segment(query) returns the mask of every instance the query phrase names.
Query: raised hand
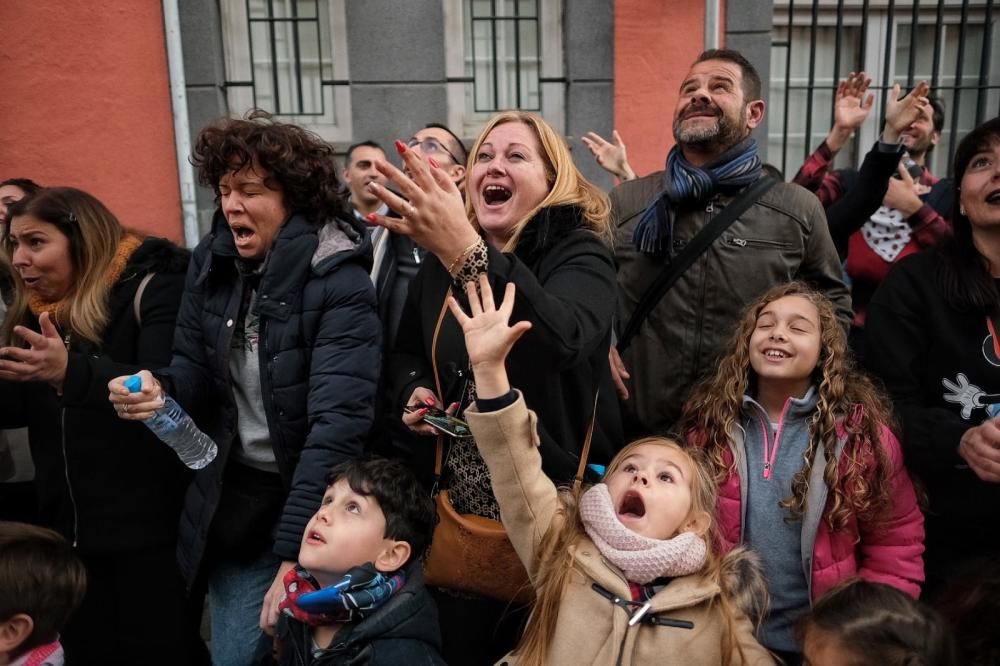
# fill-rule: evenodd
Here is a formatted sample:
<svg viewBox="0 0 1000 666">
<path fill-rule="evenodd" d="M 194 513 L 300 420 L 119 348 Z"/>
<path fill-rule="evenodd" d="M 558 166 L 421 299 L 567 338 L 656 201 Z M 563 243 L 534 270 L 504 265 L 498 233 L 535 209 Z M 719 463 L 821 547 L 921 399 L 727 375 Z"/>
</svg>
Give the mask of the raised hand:
<svg viewBox="0 0 1000 666">
<path fill-rule="evenodd" d="M 874 103 L 874 94 L 866 94 L 872 80 L 866 76 L 864 72 L 850 72 L 848 77 L 840 82 L 835 95 L 834 124 L 826 140 L 828 147 L 835 152 L 842 148 L 869 115 Z"/>
<path fill-rule="evenodd" d="M 871 83 L 871 79 L 866 77 L 864 72 L 855 73 L 851 72 L 846 79 L 840 82 L 835 97 L 835 126 L 855 131 L 861 126 L 870 113 L 874 103 L 874 94 L 865 95 Z"/>
<path fill-rule="evenodd" d="M 57 391 L 61 391 L 68 363 L 68 351 L 49 313 L 45 312 L 39 316 L 40 333 L 23 326 L 16 326 L 12 332 L 29 344 L 29 348 L 13 347 L 0 347 L 0 379 L 12 381 L 39 381 L 46 382 L 53 386 Z"/>
<path fill-rule="evenodd" d="M 470 281 L 466 284 L 471 316 L 466 315 L 454 297 L 449 297 L 448 306 L 463 330 L 467 351 L 474 373 L 478 394 L 483 397 L 496 397 L 507 393 L 510 389 L 504 364 L 505 360 L 516 341 L 532 327 L 529 321 L 520 321 L 510 327 L 509 322 L 514 305 L 516 288 L 513 283 L 507 283 L 502 304 L 498 309 L 495 305 L 492 291 L 485 274 L 479 276 L 478 291 L 476 283 Z"/>
<path fill-rule="evenodd" d="M 600 166 L 623 181 L 635 179 L 636 175 L 628 163 L 626 147 L 617 130 L 613 130 L 612 137 L 613 144 L 609 142 L 595 132 L 589 132 L 585 135 L 581 139 L 591 152 Z"/>
<path fill-rule="evenodd" d="M 403 217 L 391 218 L 375 214 L 368 215 L 368 220 L 392 231 L 407 236 L 433 254 L 447 267 L 467 248 L 477 240 L 478 234 L 469 222 L 460 191 L 448 175 L 430 157 L 426 162 L 398 140 L 395 145 L 412 178 L 384 160 L 375 160 L 376 169 L 399 187 L 403 197 L 374 182 L 368 184 L 369 191 Z"/>
<path fill-rule="evenodd" d="M 927 97 L 930 88 L 926 81 L 920 81 L 906 96 L 900 97 L 901 88 L 900 84 L 895 84 L 886 102 L 885 126 L 883 132 L 883 140 L 888 143 L 898 143 L 901 132 L 929 109 L 929 101 Z"/>
</svg>

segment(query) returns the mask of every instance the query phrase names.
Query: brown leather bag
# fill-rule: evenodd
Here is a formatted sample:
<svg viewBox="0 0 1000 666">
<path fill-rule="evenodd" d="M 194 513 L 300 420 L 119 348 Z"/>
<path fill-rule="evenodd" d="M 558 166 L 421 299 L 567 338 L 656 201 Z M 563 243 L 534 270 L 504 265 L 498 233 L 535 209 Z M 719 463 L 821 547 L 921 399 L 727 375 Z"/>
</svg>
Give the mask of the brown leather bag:
<svg viewBox="0 0 1000 666">
<path fill-rule="evenodd" d="M 447 490 L 439 490 L 436 495 L 438 520 L 424 564 L 424 578 L 427 585 L 477 594 L 498 600 L 526 604 L 534 600 L 534 589 L 502 523 L 482 516 L 458 513 L 451 504 Z M 582 481 L 596 417 L 597 398 L 595 396 L 595 412 L 588 429 L 577 473 L 576 484 Z M 447 306 L 445 301 L 436 325 L 432 342 L 432 361 L 437 392 L 442 395 L 436 360 L 437 339 Z M 443 465 L 444 436 L 438 436 L 435 463 L 435 479 L 441 476 Z"/>
</svg>

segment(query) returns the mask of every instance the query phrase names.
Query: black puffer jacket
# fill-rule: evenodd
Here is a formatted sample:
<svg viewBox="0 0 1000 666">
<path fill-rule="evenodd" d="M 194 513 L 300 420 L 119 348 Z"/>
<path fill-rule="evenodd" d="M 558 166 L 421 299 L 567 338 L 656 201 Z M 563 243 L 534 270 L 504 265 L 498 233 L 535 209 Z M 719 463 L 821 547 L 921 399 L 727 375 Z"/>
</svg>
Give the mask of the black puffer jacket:
<svg viewBox="0 0 1000 666">
<path fill-rule="evenodd" d="M 260 282 L 254 307 L 259 318 L 260 379 L 265 413 L 282 482 L 289 493 L 277 531 L 274 552 L 285 560 L 296 560 L 305 524 L 316 511 L 326 487 L 325 477 L 332 465 L 360 454 L 373 418 L 373 403 L 380 366 L 380 331 L 373 287 L 370 279 L 371 245 L 358 221 L 339 220 L 329 223 L 334 230 L 321 245 L 317 226 L 294 214 L 282 227 L 272 247 Z M 230 345 L 243 293 L 233 237 L 220 210 L 213 223 L 213 229 L 196 248 L 184 289 L 170 368 L 157 372 L 167 389 L 219 446 L 218 458 L 197 474 L 187 496 L 181 523 L 178 560 L 189 581 L 197 574 L 204 552 L 208 530 L 220 498 L 226 463 L 237 436 L 237 420 L 229 369 Z"/>
<path fill-rule="evenodd" d="M 529 320 L 533 326 L 512 349 L 507 365 L 512 386 L 522 391 L 528 406 L 537 413 L 544 471 L 552 478 L 562 482 L 574 478 L 587 428 L 593 416 L 595 390 L 601 388 L 590 461 L 605 464 L 622 445 L 621 417 L 607 359 L 616 300 L 615 270 L 610 250 L 598 236 L 584 227 L 578 209 L 569 205 L 544 209 L 526 225 L 513 254 L 504 254 L 490 247 L 488 275 L 496 298 L 501 299 L 507 282 L 516 283 L 516 299 L 511 321 Z M 400 415 L 406 401 L 416 387 L 435 388 L 431 349 L 434 328 L 445 297 L 452 285 L 451 277 L 437 259 L 426 261 L 410 287 L 391 364 L 396 413 Z M 445 316 L 438 343 L 437 360 L 445 403 L 461 399 L 469 363 L 461 327 L 450 313 Z M 427 458 L 433 458 L 434 445 L 423 446 Z M 467 311 L 465 292 L 455 294 Z"/>
<path fill-rule="evenodd" d="M 284 615 L 279 622 L 278 633 L 283 647 L 279 663 L 284 666 L 443 666 L 444 662 L 440 655 L 441 640 L 436 606 L 423 584 L 421 572 L 422 561 L 416 560 L 407 567 L 407 582 L 384 606 L 362 621 L 345 625 L 334 638 L 333 645 L 316 656 L 312 656 L 311 628 Z"/>
<path fill-rule="evenodd" d="M 62 533 L 82 550 L 92 552 L 124 552 L 167 545 L 175 540 L 184 490 L 191 477 L 172 450 L 165 446 L 141 423 L 120 420 L 108 400 L 108 382 L 115 377 L 168 363 L 185 271 L 190 254 L 163 239 L 149 238 L 133 253 L 109 297 L 109 320 L 99 346 L 71 336 L 62 399 L 48 384 L 0 382 L 0 428 L 28 425 L 36 475 L 42 522 Z M 156 272 L 141 295 L 140 326 L 134 315 L 134 300 L 139 283 L 148 272 Z M 37 319 L 31 314 L 27 326 L 38 331 Z"/>
</svg>

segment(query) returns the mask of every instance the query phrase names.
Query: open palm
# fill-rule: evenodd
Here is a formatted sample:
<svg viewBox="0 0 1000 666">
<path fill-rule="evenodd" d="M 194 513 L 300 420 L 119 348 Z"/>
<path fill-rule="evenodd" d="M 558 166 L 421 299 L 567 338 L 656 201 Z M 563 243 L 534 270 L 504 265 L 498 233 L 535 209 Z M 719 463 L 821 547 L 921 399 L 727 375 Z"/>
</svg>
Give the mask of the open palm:
<svg viewBox="0 0 1000 666">
<path fill-rule="evenodd" d="M 871 79 L 866 77 L 864 72 L 856 73 L 852 72 L 845 80 L 840 82 L 835 97 L 835 125 L 854 131 L 860 127 L 871 111 L 874 101 L 874 95 L 866 93 L 871 83 Z"/>
<path fill-rule="evenodd" d="M 515 287 L 513 283 L 507 283 L 502 303 L 498 309 L 495 305 L 492 290 L 485 274 L 479 277 L 478 285 L 472 281 L 466 284 L 471 316 L 467 315 L 453 297 L 449 297 L 448 306 L 463 330 L 467 352 L 472 366 L 501 366 L 515 343 L 521 336 L 531 328 L 531 323 L 527 321 L 516 322 L 512 327 L 509 323 L 515 299 Z"/>
</svg>

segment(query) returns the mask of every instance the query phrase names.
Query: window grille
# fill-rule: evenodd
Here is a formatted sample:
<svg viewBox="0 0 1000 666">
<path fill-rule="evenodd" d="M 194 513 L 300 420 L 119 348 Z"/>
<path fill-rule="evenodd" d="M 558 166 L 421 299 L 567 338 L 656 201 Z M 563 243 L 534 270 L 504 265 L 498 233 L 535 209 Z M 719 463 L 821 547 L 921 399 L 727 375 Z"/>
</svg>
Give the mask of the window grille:
<svg viewBox="0 0 1000 666">
<path fill-rule="evenodd" d="M 284 117 L 300 117 L 308 123 L 310 118 L 336 125 L 333 87 L 348 82 L 335 80 L 332 58 L 330 9 L 328 0 L 243 0 L 243 3 L 224 2 L 233 14 L 228 22 L 230 26 L 227 54 L 227 80 L 225 84 L 231 109 L 238 114 L 253 106 Z"/>
<path fill-rule="evenodd" d="M 476 112 L 493 112 L 513 108 L 525 110 L 540 111 L 542 107 L 540 82 L 541 54 L 538 0 L 468 0 L 466 7 L 465 35 L 466 75 L 472 79 L 470 107 Z"/>
<path fill-rule="evenodd" d="M 768 157 L 790 180 L 808 154 L 818 146 L 832 126 L 834 97 L 838 82 L 851 71 L 866 71 L 873 81 L 870 91 L 875 94 L 875 108 L 854 140 L 838 156 L 838 166 L 856 165 L 878 136 L 884 123 L 884 98 L 897 81 L 907 91 L 921 80 L 927 80 L 933 93 L 944 101 L 945 121 L 939 144 L 927 158 L 932 171 L 941 177 L 947 173 L 957 141 L 979 123 L 1000 113 L 1000 59 L 993 44 L 1000 38 L 1000 11 L 993 0 L 801 0 L 776 0 L 772 34 L 770 95 L 767 100 L 769 120 Z"/>
</svg>

